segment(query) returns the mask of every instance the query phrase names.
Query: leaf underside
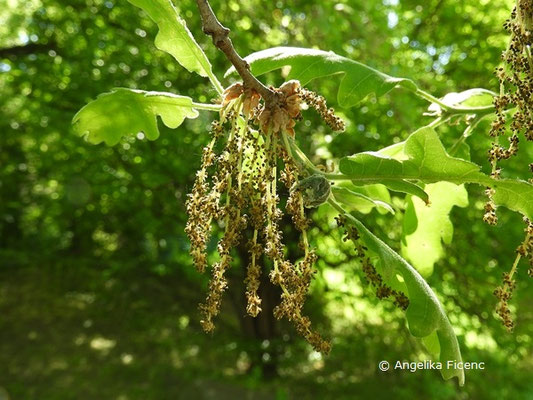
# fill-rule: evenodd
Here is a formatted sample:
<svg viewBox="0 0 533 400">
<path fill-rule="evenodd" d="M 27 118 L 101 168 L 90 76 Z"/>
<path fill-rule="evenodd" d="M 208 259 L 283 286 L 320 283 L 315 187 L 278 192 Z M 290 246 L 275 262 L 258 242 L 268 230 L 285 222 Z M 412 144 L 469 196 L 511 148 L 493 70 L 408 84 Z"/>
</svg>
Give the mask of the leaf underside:
<svg viewBox="0 0 533 400">
<path fill-rule="evenodd" d="M 452 92 L 447 94 L 439 100 L 450 107 L 483 107 L 493 105 L 494 98 L 497 94 L 486 89 L 480 88 L 474 88 L 459 92 Z M 438 114 L 442 113 L 442 108 L 437 103 L 433 103 L 428 107 L 428 111 Z"/>
<path fill-rule="evenodd" d="M 111 92 L 102 94 L 95 100 L 83 107 L 73 118 L 74 129 L 80 136 L 85 136 L 90 143 L 97 144 L 103 142 L 110 146 L 118 143 L 122 137 L 143 132 L 148 139 L 153 140 L 159 138 L 159 131 L 157 125 L 157 115 L 159 115 L 166 126 L 170 128 L 177 128 L 187 118 L 196 118 L 199 114 L 193 107 L 192 98 L 163 92 L 150 92 L 120 88 L 116 88 Z"/>
<path fill-rule="evenodd" d="M 347 182 L 341 182 L 340 184 L 332 186 L 331 190 L 336 200 L 344 204 L 348 210 L 356 210 L 364 214 L 368 214 L 372 209 L 376 208 L 379 213 L 384 214 L 389 213 L 394 214 L 395 212 L 393 208 L 390 204 L 391 200 L 389 192 L 385 186 L 377 184 L 375 185 L 359 186 L 359 187 Z"/>
<path fill-rule="evenodd" d="M 384 95 L 398 85 L 413 90 L 417 90 L 414 82 L 408 79 L 392 77 L 356 61 L 338 55 L 333 52 L 305 48 L 289 47 L 275 47 L 248 55 L 245 59 L 250 65 L 252 73 L 257 76 L 289 65 L 291 69 L 287 79 L 298 79 L 303 86 L 313 79 L 338 74 L 343 74 L 338 90 L 338 103 L 343 107 L 351 107 L 356 105 L 368 95 L 373 93 L 377 96 Z M 233 67 L 226 72 L 225 77 L 236 71 Z"/>
</svg>

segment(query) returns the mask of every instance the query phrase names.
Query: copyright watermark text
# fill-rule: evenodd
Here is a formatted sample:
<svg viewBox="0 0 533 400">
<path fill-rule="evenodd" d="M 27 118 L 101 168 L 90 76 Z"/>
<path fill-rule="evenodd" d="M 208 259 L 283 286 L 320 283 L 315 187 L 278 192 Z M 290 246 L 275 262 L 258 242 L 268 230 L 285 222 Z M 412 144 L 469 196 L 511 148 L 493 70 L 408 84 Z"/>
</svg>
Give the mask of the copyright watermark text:
<svg viewBox="0 0 533 400">
<path fill-rule="evenodd" d="M 405 370 L 413 373 L 422 370 L 434 370 L 453 369 L 476 370 L 485 370 L 485 362 L 468 362 L 453 360 L 449 360 L 443 363 L 435 361 L 427 360 L 415 362 L 403 361 L 396 361 L 390 362 L 383 360 L 378 363 L 378 369 L 384 372 L 390 369 L 399 370 Z"/>
</svg>

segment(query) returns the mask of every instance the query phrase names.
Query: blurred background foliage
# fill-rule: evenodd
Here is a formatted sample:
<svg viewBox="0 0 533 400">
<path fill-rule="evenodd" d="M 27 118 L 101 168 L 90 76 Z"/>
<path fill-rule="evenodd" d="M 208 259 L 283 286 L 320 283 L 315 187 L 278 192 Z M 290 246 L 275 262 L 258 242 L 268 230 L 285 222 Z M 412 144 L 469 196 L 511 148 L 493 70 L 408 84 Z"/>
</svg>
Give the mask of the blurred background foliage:
<svg viewBox="0 0 533 400">
<path fill-rule="evenodd" d="M 321 256 L 307 309 L 318 329 L 333 339 L 333 349 L 328 358 L 314 352 L 292 329 L 270 316 L 279 294 L 267 284 L 263 285 L 264 311 L 256 321 L 245 315 L 242 259 L 247 256 L 244 247 L 238 251 L 215 335 L 204 335 L 198 323 L 197 303 L 203 300 L 208 278 L 197 274 L 191 264 L 184 229 L 184 203 L 199 163 L 212 113 L 205 113 L 174 131 L 161 127 L 162 137 L 154 142 L 132 138 L 114 147 L 92 146 L 72 133 L 70 122 L 75 112 L 99 94 L 117 86 L 176 92 L 209 103 L 216 95 L 205 79 L 192 75 L 154 47 L 155 25 L 139 10 L 123 0 L 1 0 L 0 5 L 0 388 L 0 399 L 94 399 L 326 399 L 394 398 L 403 399 L 533 399 L 532 369 L 533 292 L 529 289 L 524 267 L 519 272 L 519 283 L 513 303 L 518 328 L 508 335 L 493 314 L 495 302 L 492 292 L 514 259 L 514 249 L 523 237 L 520 217 L 502 209 L 498 227 L 492 229 L 481 222 L 484 199 L 480 187 L 469 187 L 470 207 L 453 209 L 454 240 L 428 280 L 441 299 L 457 332 L 465 361 L 485 361 L 486 370 L 466 372 L 466 386 L 460 389 L 455 381 L 444 382 L 436 371 L 380 373 L 376 364 L 381 360 L 416 360 L 428 358 L 421 345 L 408 334 L 404 316 L 388 303 L 377 301 L 363 278 L 350 248 L 333 225 L 331 209 L 316 210 L 311 236 Z M 412 78 L 423 88 L 437 96 L 474 87 L 498 89 L 493 71 L 507 42 L 501 26 L 512 8 L 512 1 L 465 0 L 299 1 L 211 1 L 222 22 L 232 28 L 234 45 L 242 55 L 274 46 L 285 45 L 329 49 L 395 76 Z M 346 133 L 330 133 L 311 112 L 298 126 L 297 140 L 316 163 L 325 163 L 340 156 L 379 148 L 399 141 L 430 120 L 422 115 L 428 104 L 401 90 L 376 100 L 369 97 L 361 106 L 339 111 L 347 122 Z M 183 0 L 176 4 L 221 77 L 229 64 L 201 32 L 195 1 Z M 373 230 L 398 250 L 402 215 L 383 216 L 374 211 L 363 219 Z M 468 141 L 473 160 L 487 168 L 486 153 L 490 144 L 485 121 Z M 311 83 L 335 107 L 336 76 Z M 532 153 L 508 162 L 504 171 L 516 177 Z M 450 144 L 460 135 L 461 125 L 440 129 L 444 143 Z M 289 253 L 296 252 L 297 235 L 288 229 L 285 233 Z M 278 72 L 264 77 L 274 85 L 283 81 Z"/>
</svg>

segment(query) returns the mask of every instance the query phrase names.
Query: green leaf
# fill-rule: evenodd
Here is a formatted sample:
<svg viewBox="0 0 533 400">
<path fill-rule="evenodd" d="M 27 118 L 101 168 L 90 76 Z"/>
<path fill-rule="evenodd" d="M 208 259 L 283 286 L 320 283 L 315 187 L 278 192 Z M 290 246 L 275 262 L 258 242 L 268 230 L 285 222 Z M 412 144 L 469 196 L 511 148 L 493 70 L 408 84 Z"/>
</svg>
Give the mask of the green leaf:
<svg viewBox="0 0 533 400">
<path fill-rule="evenodd" d="M 381 149 L 377 152 L 381 154 L 397 160 L 404 160 L 408 159 L 404 151 L 405 147 L 405 141 L 402 141 Z"/>
<path fill-rule="evenodd" d="M 214 78 L 211 65 L 207 57 L 196 41 L 187 27 L 185 22 L 179 15 L 176 9 L 170 0 L 127 0 L 132 4 L 144 10 L 149 16 L 159 27 L 159 31 L 155 39 L 155 46 L 159 49 L 168 53 L 174 57 L 184 68 L 191 72 L 195 72 L 204 77 Z"/>
<path fill-rule="evenodd" d="M 287 66 L 292 67 L 287 79 L 297 79 L 303 85 L 316 78 L 339 74 L 343 75 L 338 91 L 338 103 L 344 107 L 351 107 L 356 105 L 368 95 L 373 93 L 377 96 L 384 95 L 398 85 L 411 90 L 417 90 L 414 82 L 408 79 L 392 77 L 356 61 L 338 55 L 333 52 L 312 49 L 291 47 L 276 47 L 254 53 L 244 58 L 251 65 L 251 72 L 257 76 Z M 226 72 L 225 77 L 234 72 L 233 67 Z"/>
<path fill-rule="evenodd" d="M 342 203 L 350 210 L 356 210 L 365 214 L 369 213 L 373 208 L 377 208 L 379 213 L 389 213 L 394 214 L 395 212 L 393 208 L 388 202 L 390 202 L 390 196 L 386 187 L 382 185 L 370 185 L 362 187 L 357 187 L 353 185 L 346 186 L 336 185 L 331 187 L 331 189 L 336 200 Z"/>
<path fill-rule="evenodd" d="M 455 151 L 454 156 L 466 160 L 471 160 L 470 147 L 467 143 L 463 141 L 463 142 L 459 144 L 460 145 L 455 148 Z"/>
<path fill-rule="evenodd" d="M 464 186 L 445 182 L 440 182 L 433 184 L 429 184 L 424 189 L 430 197 L 431 202 L 428 206 L 418 199 L 409 196 L 403 222 L 402 247 L 402 255 L 412 262 L 413 266 L 424 276 L 430 276 L 433 270 L 434 263 L 444 256 L 443 241 L 446 245 L 451 243 L 453 234 L 453 225 L 449 217 L 449 213 L 454 206 L 464 207 L 468 206 L 468 194 Z"/>
<path fill-rule="evenodd" d="M 405 193 L 414 195 L 422 199 L 425 203 L 429 203 L 429 196 L 420 186 L 401 177 L 402 161 L 390 157 L 380 152 L 365 152 L 349 157 L 342 158 L 339 163 L 339 170 L 350 178 L 355 185 L 382 184 L 393 191 Z"/>
<path fill-rule="evenodd" d="M 447 368 L 447 361 L 455 361 L 460 362 L 462 358 L 457 338 L 441 304 L 433 291 L 422 277 L 409 263 L 382 241 L 374 235 L 358 220 L 350 214 L 345 214 L 349 222 L 356 226 L 361 238 L 368 250 L 377 256 L 377 260 L 373 260 L 376 270 L 382 275 L 384 282 L 392 287 L 405 293 L 409 299 L 409 306 L 406 312 L 406 316 L 411 334 L 416 337 L 421 338 L 430 346 L 430 352 L 440 352 L 439 361 L 444 365 L 440 372 L 445 380 L 456 376 L 461 387 L 464 383 L 464 370 L 460 368 Z M 440 344 L 436 347 L 435 334 Z"/>
<path fill-rule="evenodd" d="M 418 197 L 423 200 L 425 204 L 429 203 L 429 197 L 422 187 L 414 183 L 403 180 L 385 179 L 381 179 L 380 183 L 386 186 L 391 190 L 394 191 L 413 195 Z M 354 180 L 352 181 L 355 183 L 357 182 Z"/>
<path fill-rule="evenodd" d="M 419 197 L 421 199 L 427 204 L 429 203 L 429 197 L 422 187 L 412 182 L 409 182 L 405 180 L 396 180 L 385 179 L 378 181 L 382 184 L 387 186 L 387 188 L 393 191 L 409 194 Z M 403 141 L 381 149 L 375 153 L 399 161 L 407 160 L 409 158 L 405 153 L 405 141 Z M 353 184 L 361 184 L 354 180 Z"/>
<path fill-rule="evenodd" d="M 164 124 L 170 128 L 177 128 L 187 118 L 196 118 L 198 114 L 197 110 L 193 108 L 193 103 L 191 98 L 163 92 L 150 92 L 120 88 L 115 88 L 112 92 L 102 94 L 95 100 L 83 107 L 73 118 L 74 129 L 80 136 L 86 136 L 88 141 L 94 144 L 105 142 L 109 145 L 116 145 L 123 136 L 136 134 L 142 131 L 148 139 L 153 140 L 159 138 L 159 131 L 157 125 L 157 114 L 161 117 Z"/>
<path fill-rule="evenodd" d="M 494 98 L 497 94 L 489 90 L 481 88 L 475 88 L 460 92 L 450 92 L 440 99 L 441 102 L 451 107 L 483 107 L 492 105 Z M 440 115 L 442 111 L 441 107 L 436 103 L 432 103 L 428 108 L 428 110 L 436 115 Z"/>
<path fill-rule="evenodd" d="M 480 167 L 469 161 L 449 156 L 446 152 L 436 132 L 432 128 L 424 127 L 411 134 L 405 144 L 404 152 L 409 159 L 403 160 L 397 160 L 383 154 L 375 152 L 366 152 L 343 158 L 339 161 L 339 170 L 356 184 L 367 184 L 382 183 L 388 186 L 387 182 L 398 182 L 402 184 L 406 182 L 419 181 L 425 183 L 433 183 L 443 181 L 459 184 L 468 183 L 475 183 L 493 188 L 495 192 L 493 198 L 496 204 L 504 206 L 514 211 L 520 212 L 529 218 L 533 218 L 533 185 L 521 180 L 505 179 L 496 180 L 480 172 Z"/>
</svg>

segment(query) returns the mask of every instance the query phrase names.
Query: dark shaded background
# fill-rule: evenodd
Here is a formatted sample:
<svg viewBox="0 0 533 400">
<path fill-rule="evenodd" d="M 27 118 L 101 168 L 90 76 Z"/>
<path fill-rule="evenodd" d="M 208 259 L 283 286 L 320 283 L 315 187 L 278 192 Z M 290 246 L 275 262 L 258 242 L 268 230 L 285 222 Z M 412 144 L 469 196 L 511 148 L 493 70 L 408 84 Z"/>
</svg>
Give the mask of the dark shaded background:
<svg viewBox="0 0 533 400">
<path fill-rule="evenodd" d="M 484 199 L 480 188 L 470 187 L 470 208 L 453 210 L 454 241 L 428 281 L 440 297 L 457 332 L 466 361 L 486 361 L 486 371 L 467 372 L 465 388 L 442 380 L 437 371 L 379 373 L 378 361 L 427 359 L 420 344 L 409 335 L 403 315 L 387 303 L 379 303 L 366 285 L 358 265 L 332 224 L 330 209 L 313 213 L 316 224 L 311 236 L 322 257 L 306 310 L 320 331 L 333 338 L 332 354 L 325 358 L 316 353 L 288 326 L 270 317 L 279 294 L 266 283 L 263 290 L 266 311 L 256 321 L 244 315 L 243 269 L 238 261 L 230 273 L 230 285 L 215 335 L 204 335 L 198 323 L 197 304 L 203 300 L 207 281 L 193 269 L 184 232 L 184 202 L 193 180 L 212 114 L 206 113 L 173 131 L 161 126 L 162 137 L 156 141 L 129 139 L 114 147 L 92 146 L 73 134 L 69 121 L 77 110 L 100 93 L 117 86 L 176 92 L 208 103 L 215 95 L 207 81 L 186 71 L 152 45 L 156 26 L 139 10 L 125 1 L 78 0 L 4 1 L 0 9 L 0 363 L 0 384 L 11 397 L 0 391 L 0 398 L 49 400 L 78 399 L 386 399 L 533 399 L 532 357 L 533 292 L 522 267 L 516 294 L 517 329 L 509 335 L 495 318 L 493 290 L 514 259 L 514 249 L 522 238 L 521 218 L 502 209 L 498 228 L 490 228 L 481 222 Z M 498 88 L 493 72 L 507 39 L 501 27 L 514 2 L 428 0 L 338 1 L 211 1 L 222 22 L 233 29 L 233 41 L 241 55 L 278 45 L 316 47 L 353 58 L 395 76 L 409 77 L 436 96 L 473 87 Z M 406 92 L 396 91 L 377 100 L 370 98 L 362 106 L 340 111 L 348 124 L 345 134 L 331 134 L 312 113 L 307 113 L 296 134 L 301 146 L 318 162 L 365 150 L 374 150 L 402 139 L 430 119 L 421 116 L 427 104 Z M 194 1 L 179 1 L 180 11 L 221 77 L 229 65 L 201 32 Z M 364 221 L 398 249 L 402 214 L 391 217 L 372 213 Z M 469 140 L 473 160 L 487 168 L 486 152 L 490 145 L 485 122 Z M 334 105 L 338 78 L 332 77 L 310 84 Z M 504 172 L 517 177 L 532 150 L 509 162 Z M 451 144 L 460 133 L 460 126 L 441 129 L 443 141 Z M 292 252 L 298 240 L 289 228 L 284 234 Z M 283 79 L 275 73 L 266 76 L 270 83 L 279 84 Z M 244 249 L 238 249 L 237 260 L 247 257 Z"/>
</svg>

